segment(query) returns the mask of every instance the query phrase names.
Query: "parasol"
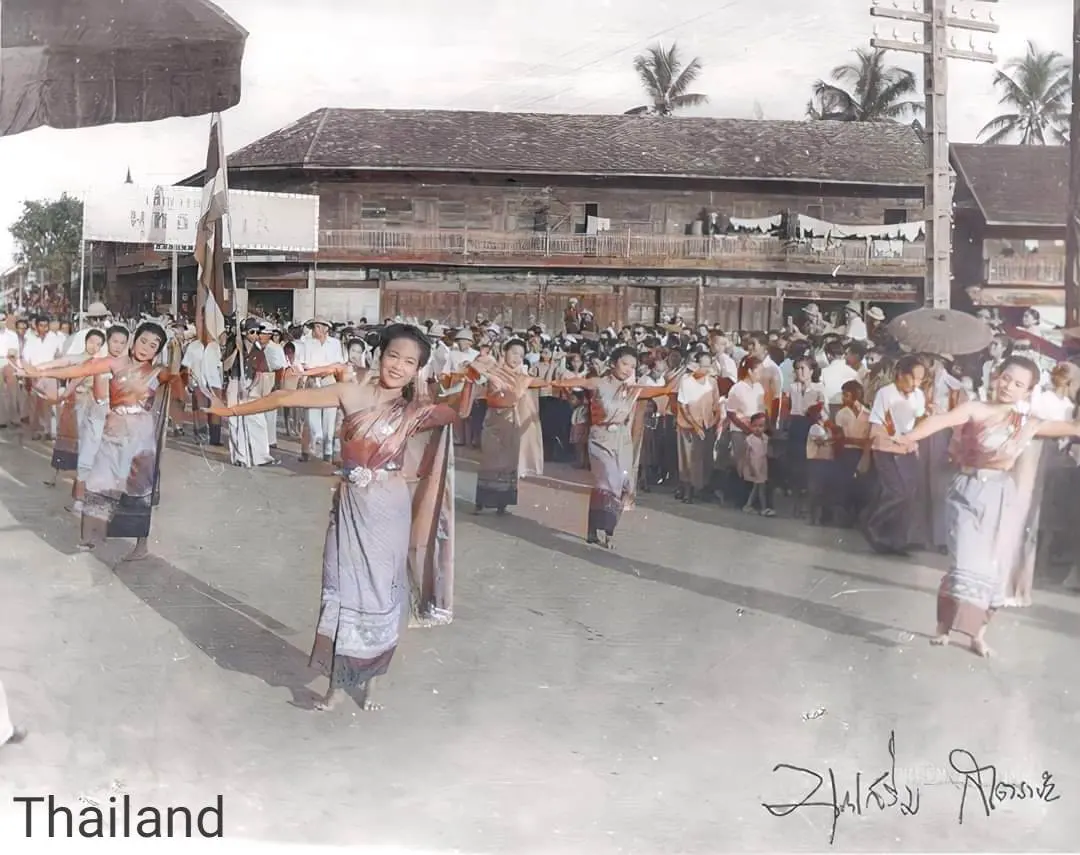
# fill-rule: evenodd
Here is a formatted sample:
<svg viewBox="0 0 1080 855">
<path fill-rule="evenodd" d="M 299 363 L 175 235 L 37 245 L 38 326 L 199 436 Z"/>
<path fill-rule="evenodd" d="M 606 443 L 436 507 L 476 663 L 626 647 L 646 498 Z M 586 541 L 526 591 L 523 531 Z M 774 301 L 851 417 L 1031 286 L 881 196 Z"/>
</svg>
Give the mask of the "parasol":
<svg viewBox="0 0 1080 855">
<path fill-rule="evenodd" d="M 935 354 L 963 355 L 980 352 L 989 345 L 993 337 L 993 330 L 984 321 L 958 310 L 931 308 L 920 308 L 897 317 L 886 327 L 889 334 L 901 345 L 912 351 Z"/>
<path fill-rule="evenodd" d="M 0 6 L 0 137 L 44 126 L 65 129 L 196 116 L 225 110 L 240 102 L 241 70 L 247 32 L 208 0 L 4 0 Z"/>
</svg>

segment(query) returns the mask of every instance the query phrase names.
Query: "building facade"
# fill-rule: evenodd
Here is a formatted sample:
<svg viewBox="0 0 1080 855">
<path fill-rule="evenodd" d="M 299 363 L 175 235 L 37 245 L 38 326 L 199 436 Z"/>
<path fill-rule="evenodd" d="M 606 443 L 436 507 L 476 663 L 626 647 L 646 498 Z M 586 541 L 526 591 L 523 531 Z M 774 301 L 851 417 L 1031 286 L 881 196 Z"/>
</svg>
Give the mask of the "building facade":
<svg viewBox="0 0 1080 855">
<path fill-rule="evenodd" d="M 579 297 L 601 323 L 649 321 L 672 315 L 740 328 L 775 326 L 808 302 L 860 300 L 908 306 L 920 301 L 925 262 L 922 242 L 924 147 L 916 130 L 892 123 L 784 122 L 718 119 L 323 109 L 238 151 L 229 158 L 231 187 L 319 195 L 321 246 L 316 257 L 236 255 L 242 308 L 287 309 L 299 320 L 318 314 L 353 320 L 400 316 L 456 323 L 480 314 L 517 328 L 536 321 L 558 326 L 568 298 Z M 118 279 L 163 293 L 169 276 L 165 260 L 143 253 L 117 259 Z M 195 272 L 180 265 L 181 293 L 193 291 Z"/>
<path fill-rule="evenodd" d="M 1036 308 L 1046 323 L 1064 324 L 1065 238 L 1068 206 L 1069 150 L 1063 146 L 980 145 L 952 145 L 950 158 L 957 177 L 954 199 L 954 233 L 953 246 L 954 306 L 995 309 L 1013 323 L 1019 323 L 1024 309 Z"/>
</svg>

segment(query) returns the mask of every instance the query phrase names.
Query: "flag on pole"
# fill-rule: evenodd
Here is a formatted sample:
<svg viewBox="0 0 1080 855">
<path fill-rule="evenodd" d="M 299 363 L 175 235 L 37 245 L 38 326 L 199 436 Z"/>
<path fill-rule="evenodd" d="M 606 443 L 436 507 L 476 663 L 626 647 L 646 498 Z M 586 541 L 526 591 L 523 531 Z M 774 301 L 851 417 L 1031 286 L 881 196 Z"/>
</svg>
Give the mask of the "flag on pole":
<svg viewBox="0 0 1080 855">
<path fill-rule="evenodd" d="M 203 194 L 202 211 L 198 224 L 194 254 L 198 265 L 197 305 L 196 324 L 200 340 L 205 344 L 218 341 L 226 328 L 222 307 L 225 301 L 225 258 L 223 246 L 224 218 L 228 212 L 228 191 L 226 173 L 226 161 L 221 130 L 221 114 L 214 113 L 212 117 Z"/>
</svg>

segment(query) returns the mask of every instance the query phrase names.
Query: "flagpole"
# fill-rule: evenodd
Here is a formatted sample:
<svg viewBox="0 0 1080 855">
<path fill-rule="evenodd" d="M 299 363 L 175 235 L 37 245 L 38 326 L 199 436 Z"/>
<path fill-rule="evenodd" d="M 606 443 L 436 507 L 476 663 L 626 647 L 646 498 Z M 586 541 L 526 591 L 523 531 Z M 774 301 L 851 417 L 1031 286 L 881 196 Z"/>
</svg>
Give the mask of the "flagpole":
<svg viewBox="0 0 1080 855">
<path fill-rule="evenodd" d="M 85 303 L 86 245 L 85 239 L 80 238 L 80 263 L 79 296 L 78 324 L 77 329 L 82 329 L 85 321 L 84 309 Z"/>
<path fill-rule="evenodd" d="M 241 336 L 241 325 L 238 302 L 238 285 L 232 227 L 231 205 L 227 203 L 223 214 L 226 230 L 231 278 L 231 300 L 233 309 L 235 329 L 234 333 L 237 345 L 237 357 L 239 365 L 239 383 L 238 394 L 242 393 L 245 387 L 244 342 Z M 253 452 L 248 429 L 247 417 L 241 417 L 240 421 L 247 450 L 248 468 L 255 468 Z M 226 200 L 229 200 L 229 190 L 227 158 L 223 157 L 221 165 Z M 222 117 L 217 114 L 219 149 L 224 153 Z"/>
</svg>

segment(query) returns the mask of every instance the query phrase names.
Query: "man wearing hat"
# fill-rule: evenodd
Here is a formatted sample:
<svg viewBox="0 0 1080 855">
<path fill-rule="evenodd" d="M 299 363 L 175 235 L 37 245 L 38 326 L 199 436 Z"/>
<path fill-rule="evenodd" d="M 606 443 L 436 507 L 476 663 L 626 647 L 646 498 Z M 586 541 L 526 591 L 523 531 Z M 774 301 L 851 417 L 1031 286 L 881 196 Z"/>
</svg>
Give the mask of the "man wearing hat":
<svg viewBox="0 0 1080 855">
<path fill-rule="evenodd" d="M 259 345 L 263 351 L 266 363 L 267 373 L 261 374 L 257 379 L 261 396 L 268 395 L 279 387 L 278 382 L 288 365 L 282 345 L 274 341 L 273 336 L 277 329 L 268 323 L 262 323 L 258 330 Z M 265 414 L 269 448 L 277 449 L 277 434 L 278 410 L 274 410 Z"/>
<path fill-rule="evenodd" d="M 872 305 L 867 311 L 866 315 L 867 321 L 867 336 L 869 340 L 874 341 L 877 339 L 881 327 L 884 323 L 886 319 L 884 311 L 880 308 Z"/>
<path fill-rule="evenodd" d="M 460 375 L 464 374 L 466 367 L 479 357 L 479 352 L 475 347 L 475 338 L 470 328 L 464 326 L 454 334 L 453 345 L 446 358 L 444 372 L 448 374 Z M 471 438 L 466 435 L 467 420 L 457 419 L 454 425 L 454 437 L 455 443 L 460 445 L 466 443 Z M 441 390 L 443 395 L 453 395 L 458 393 L 464 388 L 464 379 L 452 382 L 450 386 Z"/>
<path fill-rule="evenodd" d="M 849 301 L 845 308 L 846 326 L 845 336 L 849 339 L 862 342 L 867 340 L 867 327 L 861 316 L 861 307 L 857 301 Z"/>
<path fill-rule="evenodd" d="M 248 318 L 242 324 L 232 352 L 225 355 L 223 365 L 228 380 L 226 392 L 228 406 L 234 407 L 241 402 L 261 397 L 258 377 L 266 372 L 266 360 L 257 338 L 261 323 L 256 318 Z M 234 465 L 246 467 L 269 465 L 278 462 L 270 455 L 265 415 L 259 414 L 253 416 L 231 417 L 227 419 L 230 453 L 230 457 Z"/>
<path fill-rule="evenodd" d="M 346 363 L 346 358 L 340 340 L 330 337 L 331 323 L 323 317 L 316 317 L 305 325 L 312 331 L 297 343 L 294 362 L 301 371 Z M 309 461 L 311 453 L 327 462 L 332 462 L 337 446 L 336 428 L 337 407 L 321 409 L 308 409 L 306 439 L 301 455 L 301 461 Z M 307 378 L 309 386 L 321 387 L 335 383 L 335 377 Z"/>
</svg>

